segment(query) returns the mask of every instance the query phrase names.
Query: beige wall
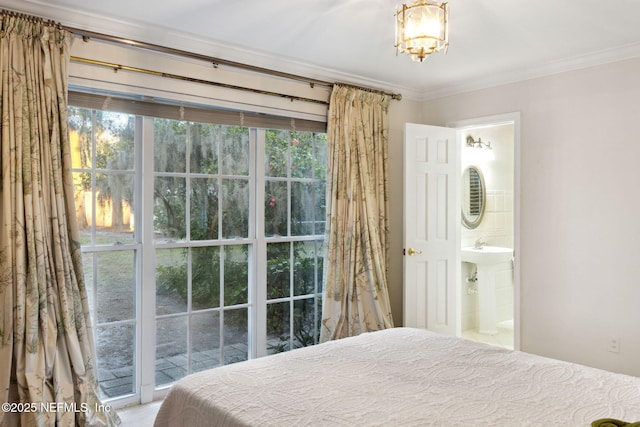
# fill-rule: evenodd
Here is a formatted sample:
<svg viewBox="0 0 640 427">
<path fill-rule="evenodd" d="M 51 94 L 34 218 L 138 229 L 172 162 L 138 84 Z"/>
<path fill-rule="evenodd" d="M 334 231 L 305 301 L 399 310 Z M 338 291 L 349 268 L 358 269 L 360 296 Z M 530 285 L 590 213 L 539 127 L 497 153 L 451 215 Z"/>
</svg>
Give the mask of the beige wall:
<svg viewBox="0 0 640 427">
<path fill-rule="evenodd" d="M 403 287 L 403 258 L 402 254 L 403 244 L 403 129 L 405 122 L 420 123 L 422 107 L 421 103 L 408 100 L 392 101 L 389 110 L 389 142 L 390 146 L 389 155 L 390 191 L 390 245 L 389 288 L 391 307 L 395 325 L 402 326 Z"/>
<path fill-rule="evenodd" d="M 635 194 L 640 177 L 640 135 L 634 130 L 640 116 L 640 59 L 635 59 L 424 102 L 421 117 L 416 117 L 414 103 L 402 101 L 390 111 L 391 175 L 391 242 L 390 291 L 395 320 L 400 325 L 402 301 L 402 208 L 401 199 L 402 177 L 402 123 L 409 120 L 438 126 L 453 121 L 514 112 L 521 112 L 520 186 L 521 206 L 520 226 L 521 308 L 521 350 L 625 373 L 640 376 L 640 283 L 638 276 L 640 264 L 640 198 Z M 608 352 L 610 336 L 619 337 L 619 353 Z"/>
</svg>

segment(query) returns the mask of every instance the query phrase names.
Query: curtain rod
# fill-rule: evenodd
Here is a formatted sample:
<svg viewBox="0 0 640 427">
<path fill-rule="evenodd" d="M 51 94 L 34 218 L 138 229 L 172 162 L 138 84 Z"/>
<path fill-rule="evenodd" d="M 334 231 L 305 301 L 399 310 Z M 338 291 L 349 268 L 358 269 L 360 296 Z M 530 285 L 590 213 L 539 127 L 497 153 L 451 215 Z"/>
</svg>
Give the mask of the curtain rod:
<svg viewBox="0 0 640 427">
<path fill-rule="evenodd" d="M 62 29 L 61 25 L 55 21 L 44 18 L 15 11 L 4 9 L 0 9 L 0 15 L 6 15 L 10 17 L 14 17 L 16 18 L 23 19 L 32 23 L 39 23 L 56 27 Z"/>
<path fill-rule="evenodd" d="M 81 37 L 86 41 L 93 38 L 145 49 L 160 52 L 211 62 L 215 68 L 221 64 L 250 71 L 303 82 L 310 84 L 312 88 L 316 85 L 331 87 L 335 84 L 342 84 L 310 78 L 294 74 L 282 72 L 270 69 L 209 56 L 187 51 L 150 43 L 128 39 L 124 38 L 66 26 L 62 25 L 61 28 Z M 232 86 L 236 89 L 253 91 L 260 93 L 305 101 L 309 101 L 310 99 L 297 97 L 279 93 L 259 91 L 254 89 L 237 86 Z M 350 84 L 343 84 L 345 85 L 364 90 L 383 94 L 389 96 L 393 99 L 398 100 L 402 100 L 402 95 L 383 91 L 376 89 L 363 87 Z M 188 80 L 190 78 L 174 75 L 174 78 L 179 78 Z M 313 102 L 326 103 L 323 101 L 311 100 Z M 214 84 L 214 82 L 205 82 L 209 84 Z M 83 60 L 80 58 L 75 58 L 75 60 Z M 223 84 L 218 84 L 222 86 L 228 86 Z"/>
<path fill-rule="evenodd" d="M 302 97 L 275 92 L 262 90 L 207 80 L 169 73 L 151 70 L 142 68 L 112 63 L 79 57 L 71 56 L 69 60 L 73 61 L 110 68 L 116 71 L 122 70 L 135 72 L 173 79 L 198 83 L 230 89 L 249 91 L 255 93 L 286 98 L 292 101 L 301 101 L 328 105 L 328 101 Z"/>
</svg>

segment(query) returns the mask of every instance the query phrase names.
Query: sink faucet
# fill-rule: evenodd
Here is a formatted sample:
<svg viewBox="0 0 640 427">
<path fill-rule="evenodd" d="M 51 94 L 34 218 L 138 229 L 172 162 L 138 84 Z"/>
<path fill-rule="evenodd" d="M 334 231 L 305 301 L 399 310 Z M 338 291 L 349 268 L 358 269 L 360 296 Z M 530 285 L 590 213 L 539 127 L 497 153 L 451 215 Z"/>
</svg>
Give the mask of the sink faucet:
<svg viewBox="0 0 640 427">
<path fill-rule="evenodd" d="M 487 243 L 482 236 L 475 241 L 474 248 L 477 249 L 483 249 L 483 248 Z"/>
</svg>

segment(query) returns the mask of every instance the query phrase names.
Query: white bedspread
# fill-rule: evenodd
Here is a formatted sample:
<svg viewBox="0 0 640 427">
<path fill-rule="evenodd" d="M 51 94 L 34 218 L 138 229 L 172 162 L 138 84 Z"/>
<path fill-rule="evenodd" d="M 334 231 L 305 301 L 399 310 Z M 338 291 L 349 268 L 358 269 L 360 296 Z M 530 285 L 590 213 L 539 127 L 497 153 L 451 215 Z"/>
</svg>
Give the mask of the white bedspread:
<svg viewBox="0 0 640 427">
<path fill-rule="evenodd" d="M 616 374 L 579 365 L 508 350 L 416 329 L 394 328 L 226 366 L 185 377 L 174 385 L 162 404 L 155 422 L 155 427 L 174 426 L 473 426 L 588 426 L 596 419 L 607 417 L 640 422 L 640 378 Z"/>
</svg>

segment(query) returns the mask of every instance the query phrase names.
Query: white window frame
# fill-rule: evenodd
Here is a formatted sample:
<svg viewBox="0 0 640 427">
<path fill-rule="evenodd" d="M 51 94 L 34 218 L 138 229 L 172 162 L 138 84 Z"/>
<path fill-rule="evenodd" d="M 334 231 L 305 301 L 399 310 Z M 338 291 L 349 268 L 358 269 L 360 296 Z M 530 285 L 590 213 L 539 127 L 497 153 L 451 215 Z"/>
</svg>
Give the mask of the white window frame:
<svg viewBox="0 0 640 427">
<path fill-rule="evenodd" d="M 134 219 L 136 226 L 133 243 L 117 246 L 83 248 L 83 252 L 94 252 L 131 249 L 135 250 L 135 329 L 136 335 L 134 363 L 134 394 L 108 399 L 115 408 L 137 403 L 147 403 L 163 397 L 168 392 L 170 385 L 157 386 L 155 382 L 156 314 L 155 253 L 158 246 L 154 240 L 153 210 L 154 204 L 154 182 L 156 175 L 154 168 L 153 142 L 154 126 L 152 117 L 135 115 L 135 162 L 133 175 L 134 185 Z M 265 161 L 266 129 L 251 127 L 249 131 L 250 143 L 249 188 L 250 196 L 248 237 L 239 240 L 236 244 L 247 244 L 249 248 L 249 290 L 247 307 L 249 312 L 248 327 L 248 359 L 267 355 L 267 292 L 266 287 L 267 265 L 267 243 L 310 241 L 315 242 L 324 239 L 324 235 L 265 237 L 264 219 L 265 177 Z M 307 299 L 309 295 L 293 296 L 293 269 L 290 273 L 290 296 L 278 300 L 289 301 L 292 308 L 295 300 Z M 180 247 L 211 246 L 211 240 L 203 243 L 186 240 L 187 244 L 163 244 L 162 248 Z M 289 197 L 287 213 L 289 221 L 288 230 L 290 235 L 291 201 Z M 290 330 L 293 330 L 293 308 L 289 318 Z M 222 246 L 230 241 L 220 240 L 213 244 Z M 322 291 L 316 286 L 316 296 Z M 191 316 L 189 304 L 186 316 Z M 190 358 L 191 345 L 187 351 Z M 289 175 L 286 180 L 292 181 Z"/>
</svg>

